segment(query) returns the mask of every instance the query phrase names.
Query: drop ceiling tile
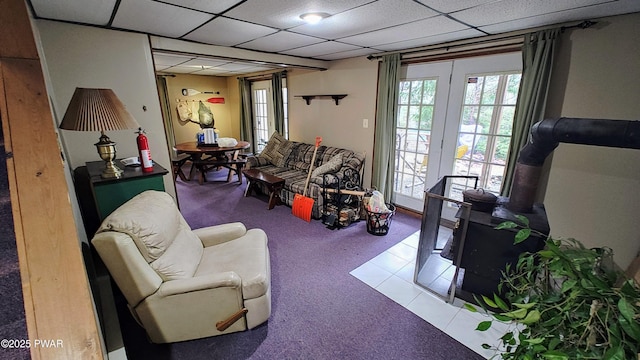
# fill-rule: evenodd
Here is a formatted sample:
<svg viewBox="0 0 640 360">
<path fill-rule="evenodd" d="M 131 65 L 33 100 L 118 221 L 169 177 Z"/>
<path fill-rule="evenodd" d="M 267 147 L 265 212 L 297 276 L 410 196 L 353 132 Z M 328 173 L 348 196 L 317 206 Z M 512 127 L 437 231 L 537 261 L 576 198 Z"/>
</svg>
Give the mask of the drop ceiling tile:
<svg viewBox="0 0 640 360">
<path fill-rule="evenodd" d="M 347 44 L 337 42 L 333 41 L 328 41 L 321 43 L 282 52 L 285 54 L 299 56 L 309 57 L 313 57 L 321 55 L 331 54 L 339 52 L 354 50 L 358 49 L 359 47 Z"/>
<path fill-rule="evenodd" d="M 177 73 L 185 73 L 183 74 L 192 73 L 203 69 L 202 68 L 202 67 L 189 66 L 185 66 L 177 65 L 179 66 L 175 66 L 164 69 L 164 72 Z"/>
<path fill-rule="evenodd" d="M 70 21 L 80 23 L 104 26 L 108 24 L 117 0 L 87 0 L 82 2 L 80 6 L 76 0 L 61 0 L 57 1 L 45 0 L 31 0 L 35 16 L 42 18 Z"/>
<path fill-rule="evenodd" d="M 368 55 L 376 51 L 370 48 L 361 48 L 353 50 L 338 52 L 337 53 L 322 55 L 315 56 L 315 58 L 326 60 L 334 60 L 350 58 Z"/>
<path fill-rule="evenodd" d="M 190 40 L 217 45 L 228 46 L 233 46 L 274 33 L 278 30 L 272 28 L 222 17 L 218 17 L 187 35 L 183 38 Z"/>
<path fill-rule="evenodd" d="M 513 21 L 508 21 L 496 24 L 481 27 L 480 29 L 491 34 L 495 34 L 517 30 L 576 21 L 589 20 L 597 20 L 597 18 L 617 15 L 627 13 L 640 11 L 640 1 L 634 0 L 624 0 L 613 4 L 609 3 L 596 5 L 577 9 L 558 12 L 551 14 L 530 17 Z"/>
<path fill-rule="evenodd" d="M 226 16 L 259 24 L 286 29 L 306 23 L 299 16 L 305 13 L 314 12 L 323 12 L 332 15 L 364 5 L 372 0 L 329 0 L 319 1 L 315 0 L 307 1 L 277 0 L 248 0 L 224 15 Z"/>
<path fill-rule="evenodd" d="M 479 31 L 472 29 L 459 31 L 445 34 L 440 34 L 432 36 L 410 40 L 393 43 L 377 45 L 375 48 L 385 51 L 392 51 L 408 49 L 425 46 L 458 40 L 478 37 L 487 35 Z"/>
<path fill-rule="evenodd" d="M 162 36 L 173 37 L 179 37 L 212 18 L 213 15 L 186 9 L 179 7 L 149 0 L 122 0 L 113 22 L 113 27 L 139 31 Z"/>
<path fill-rule="evenodd" d="M 218 0 L 214 1 L 208 0 L 163 0 L 164 2 L 173 4 L 177 5 L 191 9 L 202 11 L 210 13 L 219 14 L 238 4 L 238 3 L 242 3 L 242 0 Z"/>
<path fill-rule="evenodd" d="M 340 39 L 339 41 L 355 45 L 375 47 L 377 45 L 404 41 L 427 37 L 442 33 L 449 33 L 463 30 L 467 28 L 463 25 L 444 16 L 435 17 L 397 26 Z"/>
<path fill-rule="evenodd" d="M 324 42 L 325 40 L 305 35 L 298 34 L 285 31 L 281 31 L 276 33 L 244 43 L 240 47 L 253 50 L 272 52 L 278 52 L 292 49 L 304 46 L 312 45 L 317 43 Z"/>
<path fill-rule="evenodd" d="M 560 12 L 568 9 L 585 7 L 603 2 L 612 3 L 607 0 L 553 0 L 527 1 L 519 2 L 517 6 L 510 6 L 506 0 L 490 3 L 470 9 L 452 13 L 451 16 L 470 25 L 478 27 L 536 16 Z M 525 28 L 524 25 L 519 28 Z"/>
<path fill-rule="evenodd" d="M 439 0 L 416 0 L 419 2 L 437 11 L 444 13 L 448 13 L 461 10 L 468 9 L 481 5 L 494 2 L 497 0 L 449 0 L 445 1 Z"/>
<path fill-rule="evenodd" d="M 171 67 L 172 66 L 165 65 L 161 65 L 155 64 L 154 68 L 155 68 L 156 71 L 162 71 Z"/>
<path fill-rule="evenodd" d="M 155 52 L 154 55 L 154 63 L 157 65 L 164 65 L 173 66 L 181 64 L 190 60 L 193 57 L 183 55 L 169 54 L 159 53 Z"/>
<path fill-rule="evenodd" d="M 398 6 L 397 0 L 378 0 L 369 4 L 334 15 L 324 19 L 317 24 L 307 24 L 296 27 L 290 31 L 309 35 L 316 36 L 328 39 L 336 39 L 361 34 L 368 31 L 372 31 L 407 23 L 435 16 L 439 14 L 415 2 L 402 2 L 403 6 Z"/>
<path fill-rule="evenodd" d="M 200 58 L 195 58 L 188 61 L 180 65 L 191 66 L 198 66 L 211 67 L 220 66 L 228 63 L 231 62 L 227 60 L 215 59 L 206 58 L 198 57 Z"/>
</svg>

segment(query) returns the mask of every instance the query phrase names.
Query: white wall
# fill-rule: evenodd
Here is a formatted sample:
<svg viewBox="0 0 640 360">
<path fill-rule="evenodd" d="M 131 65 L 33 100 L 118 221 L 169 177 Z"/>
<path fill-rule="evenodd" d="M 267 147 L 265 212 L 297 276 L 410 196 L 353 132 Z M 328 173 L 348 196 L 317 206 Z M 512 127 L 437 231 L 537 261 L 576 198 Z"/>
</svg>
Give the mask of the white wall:
<svg viewBox="0 0 640 360">
<path fill-rule="evenodd" d="M 614 250 L 614 257 L 619 266 L 626 267 L 640 250 L 640 222 L 637 217 L 640 212 L 640 150 L 620 149 L 579 145 L 561 144 L 554 152 L 544 203 L 549 215 L 552 234 L 556 236 L 577 238 L 588 246 L 608 246 Z M 564 35 L 554 72 L 554 76 L 547 113 L 549 117 L 569 117 L 629 120 L 640 120 L 640 41 L 636 38 L 640 31 L 640 13 L 599 20 L 594 28 L 574 31 Z"/>
<path fill-rule="evenodd" d="M 44 52 L 44 60 L 48 68 L 53 91 L 51 95 L 57 123 L 60 123 L 76 87 L 103 88 L 112 88 L 141 126 L 146 130 L 153 160 L 170 171 L 170 163 L 157 90 L 151 52 L 148 37 L 140 34 L 106 30 L 97 28 L 36 19 L 35 24 L 39 32 Z M 94 145 L 100 136 L 99 132 L 78 132 L 66 130 L 59 130 L 67 152 L 71 169 L 81 166 L 90 161 L 100 161 Z M 135 130 L 109 131 L 107 134 L 117 145 L 118 158 L 138 156 Z M 164 177 L 165 190 L 175 197 L 175 189 L 171 172 Z"/>
<path fill-rule="evenodd" d="M 373 150 L 376 103 L 378 63 L 362 57 L 332 62 L 328 70 L 311 72 L 296 70 L 288 72 L 287 77 L 289 100 L 289 134 L 291 140 L 313 143 L 316 136 L 323 136 L 323 145 L 339 147 L 365 153 L 366 157 L 364 183 L 366 187 L 370 187 L 371 170 Z M 294 96 L 299 95 L 321 95 L 323 94 L 348 94 L 345 98 L 339 101 L 339 106 L 331 99 L 313 99 L 309 105 L 301 98 Z M 368 128 L 363 128 L 363 119 L 369 119 Z"/>
</svg>

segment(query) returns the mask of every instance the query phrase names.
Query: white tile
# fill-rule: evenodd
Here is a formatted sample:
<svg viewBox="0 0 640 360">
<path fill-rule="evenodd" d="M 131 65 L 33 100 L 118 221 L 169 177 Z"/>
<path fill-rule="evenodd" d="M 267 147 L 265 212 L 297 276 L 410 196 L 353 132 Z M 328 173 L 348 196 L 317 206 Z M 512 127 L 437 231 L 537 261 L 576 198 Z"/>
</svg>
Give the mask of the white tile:
<svg viewBox="0 0 640 360">
<path fill-rule="evenodd" d="M 495 349 L 483 349 L 481 344 L 486 343 L 496 348 L 500 343 L 500 337 L 507 331 L 508 325 L 497 322 L 494 322 L 491 328 L 485 331 L 479 331 L 475 330 L 479 322 L 476 316 L 478 315 L 463 309 L 456 314 L 451 322 L 445 327 L 444 332 L 453 337 L 457 340 L 477 353 L 488 358 L 492 356 L 496 353 Z M 480 321 L 491 319 L 489 318 L 484 318 Z"/>
<path fill-rule="evenodd" d="M 416 297 L 412 302 L 408 304 L 407 309 L 438 328 L 443 331 L 461 309 L 459 307 L 449 304 L 444 301 L 425 291 Z"/>
<path fill-rule="evenodd" d="M 374 288 L 381 284 L 385 280 L 392 276 L 392 273 L 370 262 L 368 262 L 350 272 L 351 275 L 357 278 L 362 281 L 366 284 Z"/>
<path fill-rule="evenodd" d="M 405 307 L 418 296 L 422 292 L 419 288 L 395 275 L 382 282 L 376 289 L 383 294 L 399 304 Z"/>
<path fill-rule="evenodd" d="M 410 261 L 401 258 L 387 251 L 385 251 L 371 260 L 372 263 L 375 264 L 392 273 L 395 273 L 410 262 Z"/>
<path fill-rule="evenodd" d="M 395 273 L 395 275 L 410 283 L 414 283 L 413 279 L 414 279 L 415 264 L 414 262 L 410 262 Z"/>
<path fill-rule="evenodd" d="M 408 245 L 407 245 L 402 242 L 400 242 L 388 249 L 387 251 L 405 260 L 409 261 L 413 261 L 416 259 L 417 249 Z"/>
<path fill-rule="evenodd" d="M 417 249 L 418 247 L 420 236 L 420 231 L 418 231 L 403 240 L 402 243 L 408 245 Z"/>
</svg>

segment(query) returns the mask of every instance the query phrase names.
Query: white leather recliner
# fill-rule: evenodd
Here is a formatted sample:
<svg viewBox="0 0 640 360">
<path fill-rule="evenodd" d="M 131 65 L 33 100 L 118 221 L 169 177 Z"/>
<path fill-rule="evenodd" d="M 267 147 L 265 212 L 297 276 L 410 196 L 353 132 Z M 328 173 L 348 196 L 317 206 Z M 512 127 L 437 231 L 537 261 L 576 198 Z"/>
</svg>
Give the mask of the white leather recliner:
<svg viewBox="0 0 640 360">
<path fill-rule="evenodd" d="M 266 233 L 260 229 L 247 230 L 242 223 L 232 223 L 191 230 L 179 211 L 172 197 L 166 193 L 157 191 L 145 191 L 125 203 L 106 218 L 91 241 L 125 298 L 133 315 L 154 343 L 167 343 L 206 337 L 251 329 L 266 321 L 271 314 L 270 264 Z"/>
</svg>

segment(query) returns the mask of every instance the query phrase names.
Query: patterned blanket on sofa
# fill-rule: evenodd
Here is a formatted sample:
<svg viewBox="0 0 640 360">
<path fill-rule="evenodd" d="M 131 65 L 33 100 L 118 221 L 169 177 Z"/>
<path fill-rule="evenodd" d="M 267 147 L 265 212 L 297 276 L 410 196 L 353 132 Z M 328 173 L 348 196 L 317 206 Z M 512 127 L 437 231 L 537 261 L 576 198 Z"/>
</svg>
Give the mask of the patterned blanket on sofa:
<svg viewBox="0 0 640 360">
<path fill-rule="evenodd" d="M 305 183 L 311 162 L 315 144 L 310 144 L 286 140 L 279 133 L 274 133 L 264 150 L 257 156 L 247 158 L 247 167 L 258 169 L 285 179 L 285 185 L 281 195 L 282 201 L 291 207 L 296 193 L 303 194 Z M 352 180 L 354 173 L 358 174 L 358 178 L 362 180 L 362 172 L 365 158 L 364 154 L 345 149 L 321 145 L 317 151 L 316 158 L 306 196 L 314 199 L 314 205 L 312 211 L 312 218 L 317 219 L 321 218 L 323 201 L 321 190 L 324 181 L 327 185 L 335 188 L 339 186 L 343 188 Z"/>
</svg>

